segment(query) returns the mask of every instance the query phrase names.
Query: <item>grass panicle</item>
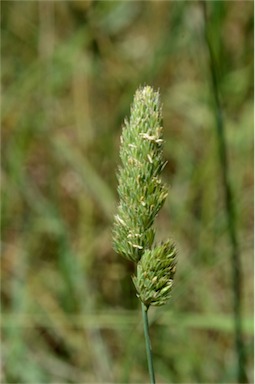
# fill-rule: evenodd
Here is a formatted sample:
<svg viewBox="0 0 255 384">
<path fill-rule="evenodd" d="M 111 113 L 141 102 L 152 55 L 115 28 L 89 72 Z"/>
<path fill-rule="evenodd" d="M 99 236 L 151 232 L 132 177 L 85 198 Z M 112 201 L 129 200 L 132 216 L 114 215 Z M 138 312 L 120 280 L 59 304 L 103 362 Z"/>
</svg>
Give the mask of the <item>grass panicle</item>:
<svg viewBox="0 0 255 384">
<path fill-rule="evenodd" d="M 131 110 L 130 120 L 125 122 L 121 138 L 120 156 L 122 164 L 118 172 L 118 191 L 120 200 L 113 228 L 113 243 L 115 250 L 123 256 L 137 264 L 137 275 L 132 278 L 137 291 L 137 295 L 142 303 L 142 307 L 147 356 L 151 383 L 155 382 L 149 334 L 147 311 L 151 305 L 159 306 L 165 304 L 170 297 L 176 266 L 176 249 L 173 243 L 169 240 L 159 246 L 153 245 L 155 233 L 153 226 L 154 221 L 167 196 L 167 188 L 162 181 L 160 176 L 165 164 L 163 157 L 163 138 L 162 117 L 159 93 L 155 91 L 148 85 L 137 90 Z"/>
</svg>

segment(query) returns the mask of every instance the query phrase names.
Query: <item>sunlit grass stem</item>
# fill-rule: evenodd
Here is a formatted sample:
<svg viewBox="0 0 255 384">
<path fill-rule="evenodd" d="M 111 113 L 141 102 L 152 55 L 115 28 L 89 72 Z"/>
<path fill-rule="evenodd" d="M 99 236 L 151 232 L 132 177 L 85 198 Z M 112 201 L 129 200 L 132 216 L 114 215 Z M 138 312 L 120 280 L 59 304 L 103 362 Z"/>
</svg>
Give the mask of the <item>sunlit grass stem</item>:
<svg viewBox="0 0 255 384">
<path fill-rule="evenodd" d="M 150 380 L 151 384 L 155 384 L 155 377 L 153 361 L 152 351 L 150 338 L 149 333 L 148 311 L 148 309 L 141 301 L 142 312 L 143 320 L 144 332 L 146 347 L 146 351 L 147 357 L 148 367 L 150 378 Z"/>
</svg>

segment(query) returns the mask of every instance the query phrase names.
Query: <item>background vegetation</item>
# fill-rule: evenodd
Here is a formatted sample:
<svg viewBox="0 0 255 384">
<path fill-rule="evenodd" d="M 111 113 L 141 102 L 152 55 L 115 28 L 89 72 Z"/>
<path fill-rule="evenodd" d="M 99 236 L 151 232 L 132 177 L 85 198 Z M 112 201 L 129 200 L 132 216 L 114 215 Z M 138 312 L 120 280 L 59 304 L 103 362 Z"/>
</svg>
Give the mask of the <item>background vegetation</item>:
<svg viewBox="0 0 255 384">
<path fill-rule="evenodd" d="M 208 52 L 203 30 L 204 21 L 201 3 L 193 1 L 2 1 L 2 259 L 1 263 L 2 319 L 2 383 L 142 383 L 148 381 L 148 377 L 140 309 L 131 280 L 133 266 L 113 252 L 111 242 L 111 228 L 117 200 L 115 171 L 118 165 L 119 139 L 123 120 L 128 114 L 133 95 L 138 86 L 145 83 L 160 89 L 163 105 L 165 136 L 165 158 L 169 161 L 163 175 L 170 188 L 168 199 L 157 220 L 157 237 L 175 239 L 179 250 L 178 267 L 172 299 L 165 307 L 150 311 L 151 331 L 157 381 L 163 383 L 236 383 L 236 357 L 234 341 L 231 259 L 218 153 Z M 247 362 L 246 370 L 251 383 L 253 374 L 253 139 L 253 1 L 209 1 L 207 5 L 213 47 L 217 61 L 217 70 L 226 131 L 230 176 L 233 188 L 243 272 L 243 320 Z"/>
</svg>

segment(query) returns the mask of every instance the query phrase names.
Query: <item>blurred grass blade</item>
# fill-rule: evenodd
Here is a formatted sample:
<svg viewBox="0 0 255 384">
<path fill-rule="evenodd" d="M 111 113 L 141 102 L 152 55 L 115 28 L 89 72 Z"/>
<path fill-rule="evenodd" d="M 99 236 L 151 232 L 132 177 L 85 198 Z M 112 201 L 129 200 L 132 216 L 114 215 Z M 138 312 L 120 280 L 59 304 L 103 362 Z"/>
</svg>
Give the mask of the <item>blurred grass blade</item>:
<svg viewBox="0 0 255 384">
<path fill-rule="evenodd" d="M 114 209 L 115 203 L 115 199 L 112 191 L 105 181 L 103 179 L 85 156 L 82 156 L 78 149 L 73 147 L 68 143 L 66 139 L 58 137 L 53 142 L 54 147 L 61 160 L 65 160 L 81 178 L 82 183 L 90 194 L 92 198 L 94 198 L 101 208 L 105 215 L 109 220 L 112 220 Z"/>
</svg>

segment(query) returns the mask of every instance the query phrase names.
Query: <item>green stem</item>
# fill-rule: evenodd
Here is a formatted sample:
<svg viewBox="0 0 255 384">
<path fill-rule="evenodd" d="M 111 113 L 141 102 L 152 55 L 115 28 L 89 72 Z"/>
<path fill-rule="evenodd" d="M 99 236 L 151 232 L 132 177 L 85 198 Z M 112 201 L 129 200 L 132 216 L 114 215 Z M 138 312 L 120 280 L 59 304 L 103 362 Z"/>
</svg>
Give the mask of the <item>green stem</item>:
<svg viewBox="0 0 255 384">
<path fill-rule="evenodd" d="M 146 349 L 148 366 L 150 378 L 150 382 L 151 384 L 155 384 L 155 376 L 154 372 L 153 361 L 151 345 L 149 333 L 148 313 L 148 309 L 141 301 L 143 319 L 144 333 L 145 337 Z"/>
<path fill-rule="evenodd" d="M 245 347 L 242 332 L 243 332 L 242 317 L 242 283 L 241 260 L 237 232 L 235 209 L 232 186 L 231 187 L 228 165 L 227 152 L 227 148 L 222 108 L 220 100 L 220 95 L 216 67 L 216 62 L 209 34 L 207 7 L 206 1 L 202 1 L 205 23 L 205 39 L 208 47 L 210 64 L 210 68 L 212 88 L 215 105 L 216 119 L 216 125 L 218 145 L 219 158 L 222 171 L 222 177 L 225 200 L 225 207 L 227 219 L 229 238 L 232 249 L 232 280 L 234 297 L 233 298 L 233 307 L 235 326 L 235 340 L 238 365 L 238 383 L 248 383 L 248 380 L 246 372 L 246 358 Z"/>
</svg>

